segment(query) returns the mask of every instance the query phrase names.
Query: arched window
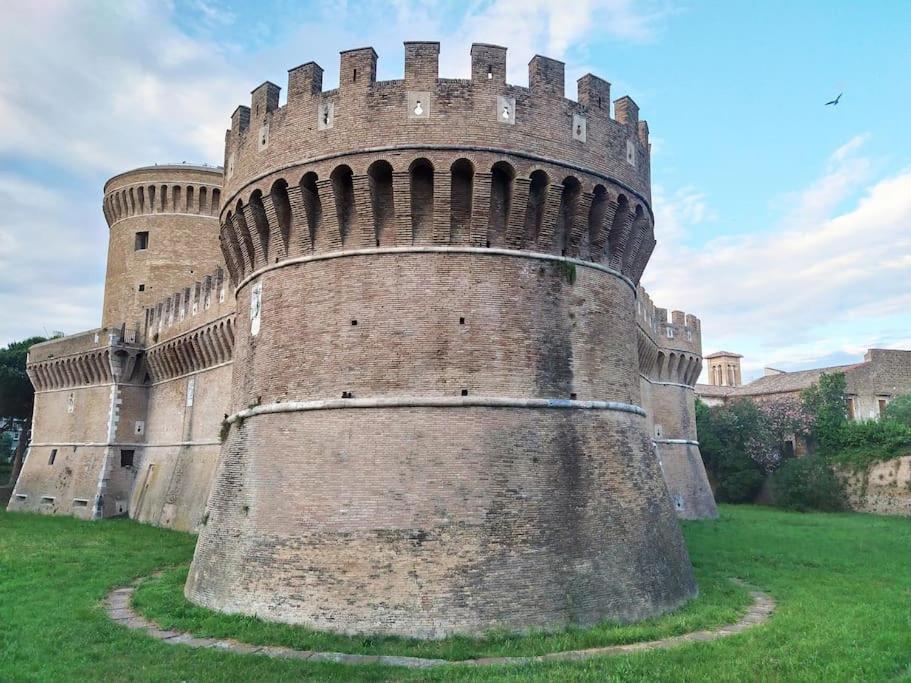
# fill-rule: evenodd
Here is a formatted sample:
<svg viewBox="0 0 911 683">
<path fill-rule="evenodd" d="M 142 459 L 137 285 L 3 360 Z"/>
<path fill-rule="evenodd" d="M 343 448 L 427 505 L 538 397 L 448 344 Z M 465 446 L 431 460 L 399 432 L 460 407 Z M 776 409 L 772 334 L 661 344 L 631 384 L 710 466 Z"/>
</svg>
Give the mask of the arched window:
<svg viewBox="0 0 911 683">
<path fill-rule="evenodd" d="M 368 169 L 368 175 L 373 216 L 374 233 L 376 246 L 386 246 L 394 243 L 394 202 L 392 172 L 392 167 L 387 161 L 381 160 L 373 163 Z"/>
<path fill-rule="evenodd" d="M 454 244 L 464 243 L 469 241 L 472 208 L 474 167 L 468 159 L 458 159 L 451 165 L 451 189 L 450 242 Z"/>
<path fill-rule="evenodd" d="M 434 169 L 431 163 L 426 159 L 418 159 L 411 164 L 410 175 L 412 236 L 415 243 L 432 241 L 432 225 L 434 194 Z"/>
<path fill-rule="evenodd" d="M 354 200 L 353 177 L 352 169 L 346 165 L 340 165 L 334 169 L 330 177 L 334 193 L 341 244 L 345 245 L 348 240 L 354 217 Z"/>
<path fill-rule="evenodd" d="M 604 246 L 601 242 L 602 236 L 602 231 L 608 205 L 608 195 L 605 187 L 599 184 L 595 186 L 588 219 L 588 258 L 593 261 L 597 262 L 602 259 Z"/>
<path fill-rule="evenodd" d="M 306 213 L 311 249 L 315 243 L 316 236 L 321 224 L 321 216 L 322 210 L 317 185 L 318 175 L 313 172 L 308 172 L 301 178 L 300 185 L 304 208 Z"/>
<path fill-rule="evenodd" d="M 288 186 L 284 179 L 278 179 L 272 186 L 270 194 L 279 228 L 285 254 L 288 253 L 289 248 L 291 225 L 291 213 L 290 202 L 287 190 Z"/>
<path fill-rule="evenodd" d="M 549 183 L 549 176 L 543 170 L 537 170 L 531 173 L 528 200 L 525 219 L 525 242 L 527 246 L 536 243 L 541 231 Z"/>
<path fill-rule="evenodd" d="M 566 255 L 571 246 L 572 232 L 581 192 L 581 185 L 575 177 L 569 176 L 564 179 L 556 233 L 557 247 L 562 255 Z"/>
<path fill-rule="evenodd" d="M 491 170 L 490 212 L 488 229 L 487 246 L 502 246 L 505 241 L 505 233 L 511 206 L 513 183 L 515 173 L 513 167 L 507 163 L 502 161 L 495 163 Z"/>
</svg>

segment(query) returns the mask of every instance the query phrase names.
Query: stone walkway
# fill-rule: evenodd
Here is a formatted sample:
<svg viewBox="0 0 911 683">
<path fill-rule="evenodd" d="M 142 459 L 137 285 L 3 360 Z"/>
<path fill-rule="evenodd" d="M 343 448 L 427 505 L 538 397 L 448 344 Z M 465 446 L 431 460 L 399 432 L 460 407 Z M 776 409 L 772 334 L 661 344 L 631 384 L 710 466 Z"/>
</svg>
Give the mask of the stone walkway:
<svg viewBox="0 0 911 683">
<path fill-rule="evenodd" d="M 693 642 L 712 641 L 745 631 L 768 620 L 775 607 L 775 601 L 764 592 L 753 590 L 749 592 L 754 602 L 739 622 L 714 629 L 698 631 L 662 639 L 628 644 L 557 652 L 528 657 L 493 657 L 464 660 L 452 660 L 386 655 L 368 655 L 309 651 L 280 646 L 258 646 L 230 639 L 197 637 L 185 632 L 161 629 L 154 623 L 137 614 L 130 604 L 138 581 L 135 585 L 113 589 L 105 599 L 105 608 L 109 617 L 128 628 L 142 632 L 165 643 L 192 647 L 221 649 L 239 654 L 255 654 L 278 658 L 305 660 L 311 662 L 331 662 L 355 665 L 376 664 L 414 668 L 425 668 L 451 665 L 462 666 L 523 665 L 541 662 L 578 661 L 599 657 L 670 648 Z"/>
</svg>

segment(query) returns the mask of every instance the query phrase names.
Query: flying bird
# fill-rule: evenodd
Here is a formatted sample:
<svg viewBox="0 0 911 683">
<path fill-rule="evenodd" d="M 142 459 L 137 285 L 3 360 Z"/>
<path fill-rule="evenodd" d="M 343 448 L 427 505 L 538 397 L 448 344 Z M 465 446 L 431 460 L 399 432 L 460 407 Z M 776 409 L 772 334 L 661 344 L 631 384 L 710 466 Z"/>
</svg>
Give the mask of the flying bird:
<svg viewBox="0 0 911 683">
<path fill-rule="evenodd" d="M 834 99 L 826 103 L 825 106 L 833 105 L 837 105 L 843 93 L 839 93 L 839 95 Z"/>
</svg>

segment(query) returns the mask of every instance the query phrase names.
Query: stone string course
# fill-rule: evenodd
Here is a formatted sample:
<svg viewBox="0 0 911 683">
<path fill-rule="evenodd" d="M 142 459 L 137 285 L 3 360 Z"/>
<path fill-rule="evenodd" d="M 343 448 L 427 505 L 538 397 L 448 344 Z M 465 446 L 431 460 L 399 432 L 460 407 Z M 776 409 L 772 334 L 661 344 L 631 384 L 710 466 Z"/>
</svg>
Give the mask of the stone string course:
<svg viewBox="0 0 911 683">
<path fill-rule="evenodd" d="M 184 645 L 189 647 L 221 649 L 236 654 L 255 654 L 275 658 L 357 665 L 377 664 L 410 668 L 428 668 L 446 666 L 483 666 L 506 665 L 518 666 L 557 661 L 582 661 L 595 658 L 674 648 L 690 643 L 712 641 L 741 633 L 768 621 L 776 606 L 774 599 L 763 591 L 751 590 L 752 604 L 742 618 L 735 623 L 713 629 L 706 629 L 660 639 L 627 644 L 554 652 L 542 655 L 522 657 L 490 657 L 456 660 L 388 655 L 370 655 L 302 650 L 281 646 L 255 645 L 227 638 L 197 637 L 182 631 L 161 629 L 157 624 L 137 614 L 132 607 L 132 597 L 142 578 L 133 585 L 114 589 L 106 596 L 104 607 L 108 616 L 127 628 L 138 631 L 170 645 Z M 745 585 L 740 580 L 732 579 L 736 584 Z"/>
</svg>

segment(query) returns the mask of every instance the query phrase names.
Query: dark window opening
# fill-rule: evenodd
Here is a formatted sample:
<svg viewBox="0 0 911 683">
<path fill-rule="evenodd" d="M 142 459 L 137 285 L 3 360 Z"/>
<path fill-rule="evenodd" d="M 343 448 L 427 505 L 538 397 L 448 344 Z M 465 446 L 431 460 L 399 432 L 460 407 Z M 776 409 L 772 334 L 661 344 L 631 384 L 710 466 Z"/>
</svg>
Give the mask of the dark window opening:
<svg viewBox="0 0 911 683">
<path fill-rule="evenodd" d="M 353 75 L 352 82 L 356 82 L 357 80 L 357 68 L 354 68 L 353 71 Z"/>
<path fill-rule="evenodd" d="M 575 393 L 571 393 L 570 395 L 570 399 L 572 400 L 576 400 L 577 398 L 577 394 Z"/>
<path fill-rule="evenodd" d="M 134 249 L 137 251 L 141 250 L 145 250 L 148 248 L 149 240 L 149 231 L 141 231 L 135 233 L 135 240 Z"/>
<path fill-rule="evenodd" d="M 145 291 L 145 284 L 139 284 L 138 287 L 138 291 L 143 292 Z"/>
<path fill-rule="evenodd" d="M 134 463 L 134 457 L 135 451 L 131 449 L 120 449 L 120 467 L 133 467 Z"/>
<path fill-rule="evenodd" d="M 464 317 L 460 317 L 459 322 L 460 325 L 464 325 L 465 323 L 465 319 Z"/>
<path fill-rule="evenodd" d="M 54 465 L 58 450 L 59 449 L 52 449 L 50 453 L 48 461 L 48 465 Z"/>
<path fill-rule="evenodd" d="M 351 320 L 351 325 L 353 326 L 357 326 L 358 322 L 357 320 Z"/>
<path fill-rule="evenodd" d="M 467 396 L 468 394 L 468 390 L 466 389 L 462 389 L 461 392 L 461 396 Z"/>
</svg>

